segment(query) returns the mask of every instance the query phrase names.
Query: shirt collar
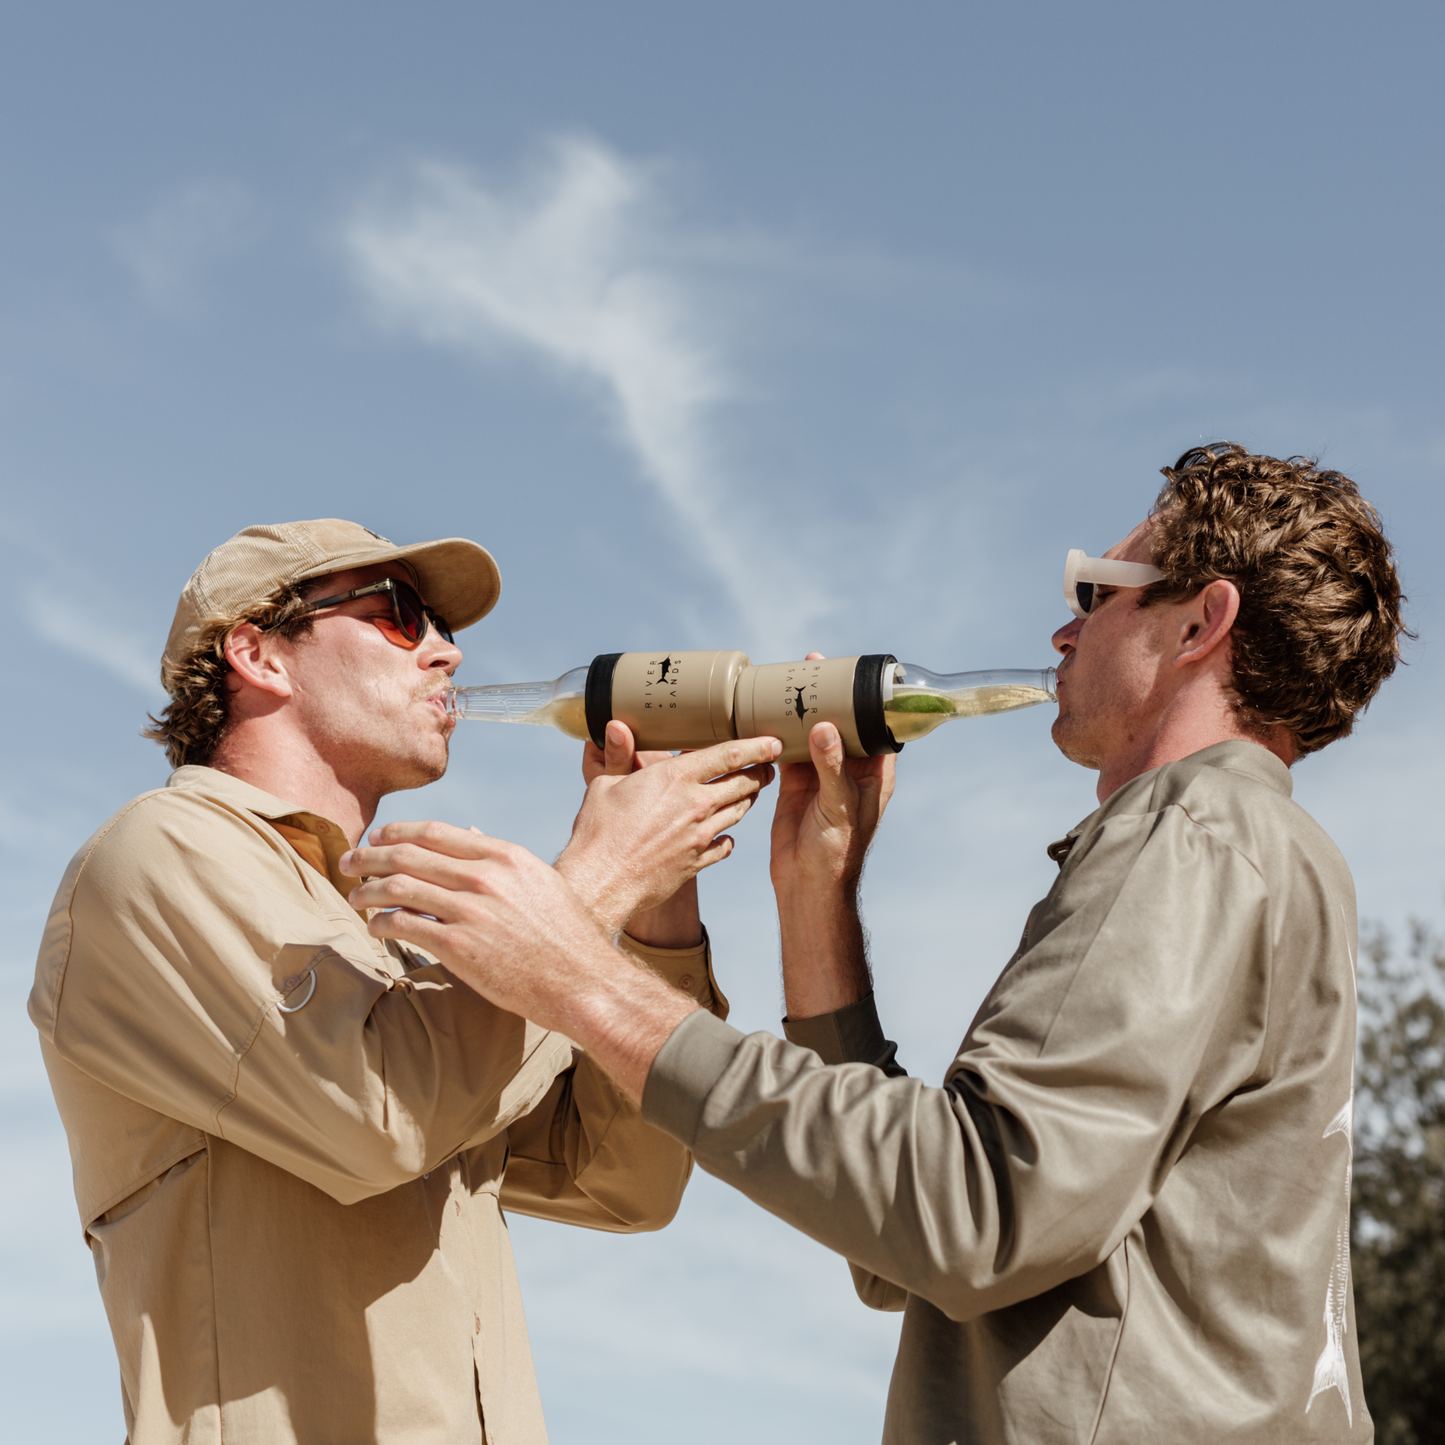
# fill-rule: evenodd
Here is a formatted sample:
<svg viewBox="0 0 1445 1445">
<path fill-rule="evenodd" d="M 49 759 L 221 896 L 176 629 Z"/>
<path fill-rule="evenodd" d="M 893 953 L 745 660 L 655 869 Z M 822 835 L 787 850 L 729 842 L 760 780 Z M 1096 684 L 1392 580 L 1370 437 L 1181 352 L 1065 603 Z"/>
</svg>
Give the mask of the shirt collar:
<svg viewBox="0 0 1445 1445">
<path fill-rule="evenodd" d="M 1245 740 L 1231 739 L 1201 750 L 1191 756 L 1194 761 L 1203 765 L 1244 774 L 1288 798 L 1292 797 L 1293 777 L 1289 767 L 1271 751 L 1261 744 Z"/>
<path fill-rule="evenodd" d="M 297 803 L 280 799 L 232 775 L 213 768 L 195 765 L 185 765 L 174 771 L 165 785 L 169 788 L 203 791 L 264 818 L 271 819 L 306 811 Z"/>
<path fill-rule="evenodd" d="M 1273 753 L 1262 745 L 1245 740 L 1233 739 L 1211 745 L 1177 761 L 1190 761 L 1198 765 L 1244 774 L 1288 798 L 1292 796 L 1292 775 L 1288 766 Z M 1097 814 L 1096 810 L 1069 832 L 1064 838 L 1049 844 L 1046 850 L 1049 858 L 1062 868 L 1079 836 Z M 1118 797 L 1131 784 L 1126 784 L 1112 796 Z M 1148 772 L 1139 777 L 1149 777 Z"/>
<path fill-rule="evenodd" d="M 359 880 L 339 873 L 338 860 L 351 847 L 343 829 L 337 824 L 291 801 L 283 800 L 220 770 L 196 765 L 186 765 L 176 770 L 167 781 L 168 788 L 206 792 L 230 806 L 245 810 L 274 824 L 301 858 L 324 875 L 344 898 L 348 896 Z M 299 839 L 291 835 L 296 832 L 306 835 Z"/>
</svg>

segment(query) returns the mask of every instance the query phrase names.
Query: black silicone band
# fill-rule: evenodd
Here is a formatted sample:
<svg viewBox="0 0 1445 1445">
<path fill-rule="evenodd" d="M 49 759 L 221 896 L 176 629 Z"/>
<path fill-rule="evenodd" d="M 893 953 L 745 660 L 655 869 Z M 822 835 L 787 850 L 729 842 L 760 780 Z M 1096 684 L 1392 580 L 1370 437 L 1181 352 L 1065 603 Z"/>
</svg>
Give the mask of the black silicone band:
<svg viewBox="0 0 1445 1445">
<path fill-rule="evenodd" d="M 584 695 L 586 720 L 589 734 L 594 744 L 600 748 L 605 747 L 605 732 L 607 724 L 612 718 L 612 682 L 617 663 L 623 653 L 597 655 L 590 664 Z"/>
<path fill-rule="evenodd" d="M 904 746 L 895 740 L 885 721 L 881 684 L 884 665 L 896 663 L 897 659 L 889 654 L 861 655 L 856 666 L 853 683 L 854 720 L 860 742 L 866 754 L 872 756 L 900 752 Z"/>
</svg>

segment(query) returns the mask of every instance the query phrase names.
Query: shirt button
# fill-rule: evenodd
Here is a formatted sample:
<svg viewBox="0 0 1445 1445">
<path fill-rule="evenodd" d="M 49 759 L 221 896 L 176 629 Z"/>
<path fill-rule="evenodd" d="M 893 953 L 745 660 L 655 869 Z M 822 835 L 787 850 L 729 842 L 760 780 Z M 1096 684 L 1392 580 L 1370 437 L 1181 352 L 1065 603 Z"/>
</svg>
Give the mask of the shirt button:
<svg viewBox="0 0 1445 1445">
<path fill-rule="evenodd" d="M 688 975 L 684 975 L 678 981 L 678 987 L 685 991 L 691 990 L 694 983 L 692 976 Z"/>
<path fill-rule="evenodd" d="M 318 820 L 316 824 L 316 829 L 318 834 L 325 835 L 331 831 L 330 825 L 323 820 Z"/>
</svg>

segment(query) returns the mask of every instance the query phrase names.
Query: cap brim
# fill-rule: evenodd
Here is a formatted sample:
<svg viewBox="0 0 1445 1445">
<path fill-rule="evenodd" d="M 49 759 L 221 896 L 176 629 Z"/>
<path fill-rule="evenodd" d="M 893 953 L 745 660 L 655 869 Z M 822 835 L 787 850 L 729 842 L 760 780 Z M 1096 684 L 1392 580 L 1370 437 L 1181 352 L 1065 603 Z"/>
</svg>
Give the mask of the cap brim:
<svg viewBox="0 0 1445 1445">
<path fill-rule="evenodd" d="M 298 575 L 299 581 L 393 561 L 404 561 L 414 570 L 423 599 L 454 633 L 475 623 L 495 606 L 501 591 L 500 572 L 488 550 L 467 539 L 451 538 L 403 546 L 384 545 L 351 554 L 330 556 L 324 563 Z"/>
</svg>

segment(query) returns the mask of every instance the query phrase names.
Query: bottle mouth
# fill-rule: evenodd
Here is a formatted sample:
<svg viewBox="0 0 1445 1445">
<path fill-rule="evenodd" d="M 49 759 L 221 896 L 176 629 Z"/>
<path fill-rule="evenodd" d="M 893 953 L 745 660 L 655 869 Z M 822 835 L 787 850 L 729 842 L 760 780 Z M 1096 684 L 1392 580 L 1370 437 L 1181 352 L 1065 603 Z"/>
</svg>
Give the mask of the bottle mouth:
<svg viewBox="0 0 1445 1445">
<path fill-rule="evenodd" d="M 903 681 L 906 675 L 907 665 L 898 662 L 889 656 L 883 664 L 880 677 L 880 689 L 883 702 L 886 704 L 893 700 L 895 686 Z M 1041 670 L 1038 674 L 1041 684 L 1041 689 L 1047 692 L 1050 699 L 1056 701 L 1057 668 L 1051 666 Z"/>
</svg>

